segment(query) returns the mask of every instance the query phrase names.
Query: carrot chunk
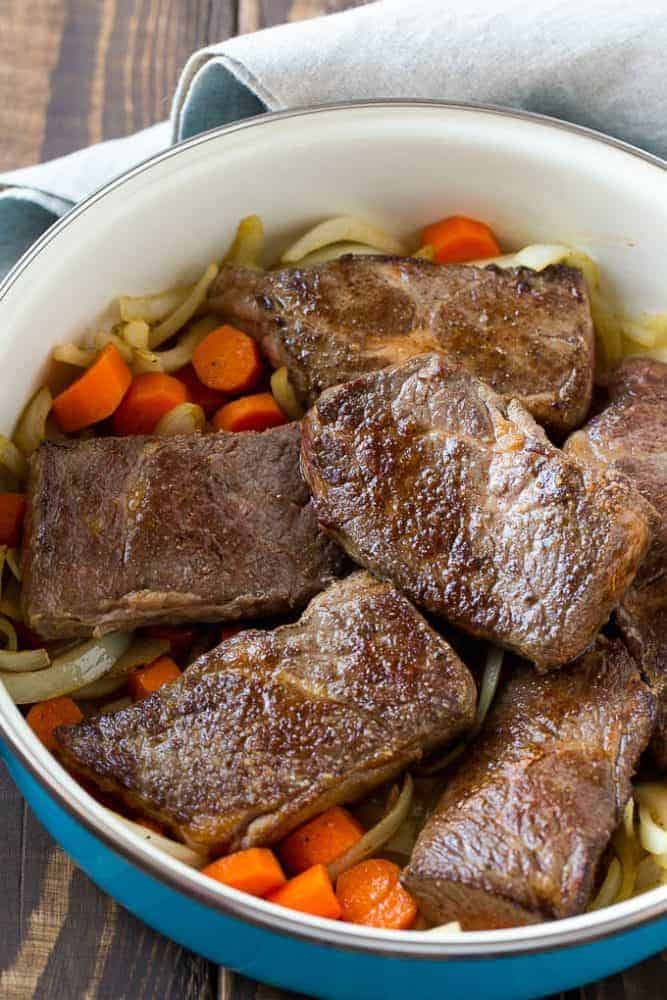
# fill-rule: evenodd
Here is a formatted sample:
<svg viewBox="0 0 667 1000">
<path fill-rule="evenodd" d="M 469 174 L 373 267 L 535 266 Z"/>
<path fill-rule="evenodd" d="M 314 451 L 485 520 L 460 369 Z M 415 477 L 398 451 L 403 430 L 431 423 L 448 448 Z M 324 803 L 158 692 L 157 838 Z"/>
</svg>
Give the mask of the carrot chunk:
<svg viewBox="0 0 667 1000">
<path fill-rule="evenodd" d="M 270 393 L 260 393 L 253 395 L 242 397 L 225 405 L 214 415 L 212 423 L 215 429 L 235 432 L 249 430 L 261 431 L 287 422 L 285 416 L 273 397 Z"/>
<path fill-rule="evenodd" d="M 113 415 L 113 430 L 117 435 L 151 434 L 162 417 L 176 406 L 188 401 L 188 392 L 183 383 L 174 377 L 161 373 L 145 373 L 135 377 L 123 399 Z"/>
<path fill-rule="evenodd" d="M 89 368 L 75 381 L 53 400 L 52 410 L 62 431 L 73 432 L 84 428 L 107 418 L 117 409 L 132 380 L 132 374 L 114 344 L 109 344 L 101 352 Z"/>
<path fill-rule="evenodd" d="M 336 893 L 341 909 L 342 919 L 348 922 L 389 929 L 409 929 L 415 922 L 418 911 L 414 898 L 399 884 L 400 868 L 392 862 L 384 859 L 371 859 L 361 862 L 339 876 L 336 887 Z"/>
<path fill-rule="evenodd" d="M 23 523 L 26 507 L 26 495 L 15 493 L 0 493 L 0 544 L 10 546 L 16 546 L 20 544 Z"/>
<path fill-rule="evenodd" d="M 422 232 L 421 245 L 433 245 L 436 263 L 460 263 L 500 255 L 500 248 L 490 227 L 482 222 L 462 216 L 451 216 L 427 226 Z"/>
<path fill-rule="evenodd" d="M 181 675 L 181 671 L 173 659 L 167 656 L 161 656 L 146 666 L 134 672 L 128 679 L 128 688 L 132 697 L 136 700 L 142 700 L 164 685 L 173 682 Z"/>
<path fill-rule="evenodd" d="M 223 325 L 210 333 L 198 344 L 194 351 L 192 362 L 196 373 L 202 383 L 210 388 L 232 395 L 236 395 L 247 392 L 258 385 L 263 373 L 263 367 L 259 346 L 252 337 L 230 325 Z"/>
<path fill-rule="evenodd" d="M 226 395 L 218 390 L 213 389 L 201 382 L 192 364 L 191 363 L 174 372 L 174 376 L 185 385 L 190 401 L 202 407 L 207 418 L 211 417 L 226 401 Z"/>
<path fill-rule="evenodd" d="M 84 717 L 75 702 L 69 696 L 62 696 L 33 705 L 27 713 L 26 720 L 37 736 L 46 747 L 52 751 L 56 749 L 55 729 L 62 725 L 73 725 L 82 721 Z"/>
<path fill-rule="evenodd" d="M 278 848 L 279 857 L 286 868 L 296 873 L 301 872 L 314 865 L 319 864 L 327 865 L 342 855 L 364 835 L 364 829 L 345 808 L 337 806 L 327 810 L 297 829 L 281 842 Z"/>
<path fill-rule="evenodd" d="M 250 848 L 221 858 L 202 869 L 202 873 L 222 883 L 255 896 L 263 896 L 278 889 L 285 884 L 286 878 L 276 857 L 269 848 Z"/>
<path fill-rule="evenodd" d="M 341 908 L 334 892 L 326 867 L 322 865 L 315 865 L 291 879 L 280 888 L 264 897 L 269 901 L 302 912 L 317 916 L 338 919 L 341 914 Z"/>
</svg>

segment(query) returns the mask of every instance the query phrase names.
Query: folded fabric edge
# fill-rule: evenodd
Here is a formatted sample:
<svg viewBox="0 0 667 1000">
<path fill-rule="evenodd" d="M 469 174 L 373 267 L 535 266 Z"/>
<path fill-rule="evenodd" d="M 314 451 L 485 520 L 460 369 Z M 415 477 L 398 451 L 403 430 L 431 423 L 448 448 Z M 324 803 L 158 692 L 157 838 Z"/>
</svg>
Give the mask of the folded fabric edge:
<svg viewBox="0 0 667 1000">
<path fill-rule="evenodd" d="M 178 142 L 213 128 L 222 126 L 257 115 L 276 108 L 277 102 L 243 65 L 228 57 L 206 53 L 196 53 L 189 61 L 179 82 L 172 106 L 172 142 Z"/>
<path fill-rule="evenodd" d="M 24 252 L 63 214 L 72 207 L 72 203 L 27 189 L 9 189 L 0 193 L 0 279 L 4 278 Z"/>
</svg>

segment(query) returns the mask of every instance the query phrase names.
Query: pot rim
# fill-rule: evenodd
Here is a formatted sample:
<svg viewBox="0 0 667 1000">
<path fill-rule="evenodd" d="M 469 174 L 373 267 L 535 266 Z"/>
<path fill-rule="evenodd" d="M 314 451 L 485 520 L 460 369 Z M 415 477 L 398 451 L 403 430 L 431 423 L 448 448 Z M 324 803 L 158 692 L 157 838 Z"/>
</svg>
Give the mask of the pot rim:
<svg viewBox="0 0 667 1000">
<path fill-rule="evenodd" d="M 511 957 L 597 941 L 620 932 L 638 928 L 667 914 L 667 885 L 620 904 L 589 914 L 521 928 L 432 936 L 434 932 L 389 932 L 314 918 L 276 907 L 221 885 L 152 848 L 117 821 L 108 819 L 101 807 L 66 773 L 30 730 L 0 684 L 0 736 L 24 768 L 70 816 L 111 849 L 170 888 L 231 918 L 237 918 L 271 932 L 292 936 L 311 943 L 387 957 L 445 961 Z M 644 161 L 659 170 L 667 171 L 666 160 L 593 129 L 532 112 L 490 104 L 423 100 L 383 99 L 323 104 L 267 113 L 207 131 L 145 159 L 95 191 L 55 223 L 24 254 L 0 283 L 0 306 L 15 283 L 53 240 L 58 238 L 72 222 L 124 184 L 161 163 L 194 148 L 242 130 L 261 128 L 305 116 L 379 110 L 428 110 L 498 116 L 569 133 Z"/>
</svg>

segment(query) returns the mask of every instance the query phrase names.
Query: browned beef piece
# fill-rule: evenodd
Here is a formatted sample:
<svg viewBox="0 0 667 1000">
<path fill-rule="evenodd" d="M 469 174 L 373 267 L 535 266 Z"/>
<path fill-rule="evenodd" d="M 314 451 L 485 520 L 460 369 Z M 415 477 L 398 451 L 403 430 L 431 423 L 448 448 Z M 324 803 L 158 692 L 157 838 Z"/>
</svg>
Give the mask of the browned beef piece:
<svg viewBox="0 0 667 1000">
<path fill-rule="evenodd" d="M 343 545 L 355 561 L 395 584 L 418 604 L 476 636 L 488 638 L 521 654 L 543 671 L 577 657 L 592 640 L 630 584 L 647 549 L 657 514 L 624 477 L 614 477 L 601 467 L 580 462 L 556 449 L 517 401 L 506 402 L 483 383 L 462 370 L 451 369 L 438 355 L 424 355 L 325 392 L 303 421 L 302 462 L 319 521 Z"/>
<path fill-rule="evenodd" d="M 317 267 L 261 273 L 236 267 L 223 268 L 211 290 L 211 306 L 264 341 L 263 347 L 276 367 L 286 364 L 296 391 L 310 405 L 323 390 L 362 374 L 428 351 L 440 351 L 450 362 L 461 364 L 506 397 L 518 398 L 538 421 L 561 434 L 584 421 L 591 399 L 593 368 L 593 329 L 585 284 L 579 271 L 559 264 L 537 273 L 527 269 L 502 270 L 495 267 L 443 266 L 410 258 L 349 256 Z"/>
<path fill-rule="evenodd" d="M 585 459 L 603 462 L 630 477 L 643 496 L 652 503 L 662 517 L 662 521 L 640 570 L 617 612 L 618 623 L 641 667 L 659 697 L 659 718 L 652 744 L 652 756 L 659 769 L 667 771 L 667 365 L 654 360 L 637 358 L 625 361 L 612 374 L 609 385 L 611 404 L 582 430 L 571 436 L 565 450 Z"/>
<path fill-rule="evenodd" d="M 437 923 L 458 919 L 466 929 L 490 929 L 570 916 L 583 911 L 591 896 L 597 865 L 631 793 L 631 781 L 638 759 L 649 739 L 655 716 L 654 698 L 622 641 L 599 638 L 594 648 L 565 669 L 540 677 L 526 664 L 516 663 L 489 716 L 483 732 L 455 773 L 416 844 L 404 881 L 427 917 Z"/>
<path fill-rule="evenodd" d="M 299 469 L 299 424 L 293 424 L 263 433 L 214 434 L 159 438 L 102 438 L 41 446 L 32 464 L 29 483 L 29 512 L 24 543 L 23 606 L 28 623 L 45 638 L 76 636 L 151 623 L 249 618 L 287 612 L 300 608 L 344 569 L 344 555 L 317 527 L 308 491 Z"/>
<path fill-rule="evenodd" d="M 316 597 L 298 622 L 269 631 L 245 631 L 217 647 L 194 663 L 179 680 L 132 707 L 57 733 L 65 763 L 144 814 L 158 819 L 187 842 L 216 852 L 275 842 L 301 822 L 333 804 L 358 797 L 404 769 L 428 750 L 446 742 L 471 727 L 477 694 L 471 674 L 449 646 L 396 589 L 358 571 Z"/>
</svg>

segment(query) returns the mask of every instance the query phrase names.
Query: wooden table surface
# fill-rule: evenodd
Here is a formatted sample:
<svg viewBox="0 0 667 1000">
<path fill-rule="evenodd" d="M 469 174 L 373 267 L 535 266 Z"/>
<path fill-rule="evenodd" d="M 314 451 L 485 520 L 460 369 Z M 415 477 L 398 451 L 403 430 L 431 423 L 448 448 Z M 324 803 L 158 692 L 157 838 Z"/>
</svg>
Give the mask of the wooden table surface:
<svg viewBox="0 0 667 1000">
<path fill-rule="evenodd" d="M 93 0 L 0 0 L 0 170 L 58 156 L 98 140 L 121 136 L 166 117 L 176 81 L 187 56 L 200 46 L 261 27 L 354 6 L 342 0 Z M 274 1000 L 285 995 L 220 969 L 153 932 L 99 891 L 56 846 L 25 805 L 4 770 L 0 774 L 0 999 L 23 1000 L 33 997 L 63 1000 L 174 998 L 241 1000 Z M 665 995 L 666 952 L 621 975 L 567 995 L 567 1000 L 650 1000 Z"/>
</svg>

